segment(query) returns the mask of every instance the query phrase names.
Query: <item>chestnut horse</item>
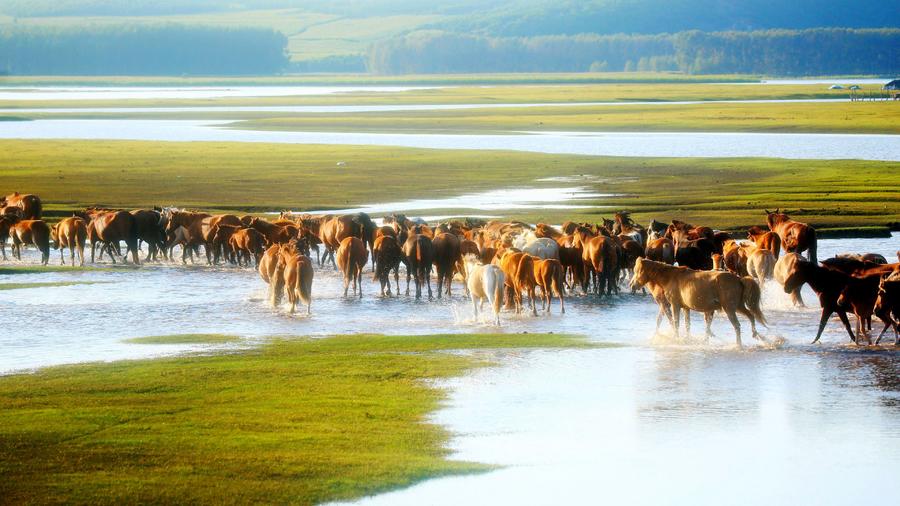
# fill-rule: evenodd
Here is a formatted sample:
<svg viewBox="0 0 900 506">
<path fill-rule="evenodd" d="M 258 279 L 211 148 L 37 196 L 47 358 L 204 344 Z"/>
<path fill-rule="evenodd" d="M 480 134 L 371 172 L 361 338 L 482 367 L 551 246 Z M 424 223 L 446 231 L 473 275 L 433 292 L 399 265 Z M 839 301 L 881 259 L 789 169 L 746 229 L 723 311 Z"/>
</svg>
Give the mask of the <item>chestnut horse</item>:
<svg viewBox="0 0 900 506">
<path fill-rule="evenodd" d="M 80 258 L 80 265 L 84 266 L 84 251 L 87 234 L 87 226 L 84 220 L 77 216 L 73 216 L 62 220 L 51 227 L 51 238 L 60 252 L 61 264 L 65 265 L 63 251 L 66 248 L 70 248 L 71 264 L 75 264 L 76 248 Z"/>
<path fill-rule="evenodd" d="M 16 259 L 21 260 L 21 249 L 22 245 L 33 244 L 42 254 L 41 264 L 47 265 L 49 260 L 49 247 L 51 233 L 50 228 L 43 220 L 19 220 L 10 227 L 10 234 L 12 238 L 12 248 L 13 254 Z"/>
<path fill-rule="evenodd" d="M 781 252 L 781 240 L 778 234 L 771 231 L 765 230 L 757 226 L 753 226 L 748 229 L 748 239 L 750 240 L 759 248 L 765 249 L 771 252 L 777 261 Z"/>
<path fill-rule="evenodd" d="M 614 239 L 603 236 L 595 236 L 587 227 L 578 227 L 574 234 L 574 245 L 582 249 L 582 259 L 586 275 L 583 280 L 582 288 L 586 294 L 591 281 L 593 280 L 594 292 L 601 296 L 605 293 L 610 296 L 617 287 L 619 267 L 618 263 L 619 257 Z"/>
<path fill-rule="evenodd" d="M 268 292 L 268 296 L 273 306 L 277 306 L 281 299 L 282 293 L 282 288 L 277 278 L 281 275 L 277 272 L 278 264 L 278 258 L 280 250 L 280 245 L 274 244 L 269 247 L 263 254 L 258 265 L 258 271 L 262 279 L 269 287 Z"/>
<path fill-rule="evenodd" d="M 777 208 L 775 212 L 766 211 L 767 215 L 767 223 L 770 230 L 776 233 L 780 237 L 782 246 L 786 252 L 791 252 L 802 253 L 807 250 L 809 261 L 816 265 L 817 261 L 817 241 L 816 232 L 814 228 L 807 224 L 792 220 L 788 215 L 780 212 Z"/>
<path fill-rule="evenodd" d="M 785 276 L 784 289 L 787 294 L 800 289 L 804 283 L 808 284 L 818 296 L 822 309 L 820 321 L 817 333 L 813 343 L 818 342 L 829 318 L 832 314 L 837 313 L 841 321 L 844 325 L 852 341 L 857 342 L 847 316 L 847 307 L 838 303 L 838 299 L 852 277 L 838 271 L 819 266 L 809 261 L 798 260 L 793 262 Z"/>
<path fill-rule="evenodd" d="M 249 266 L 252 257 L 254 259 L 257 267 L 258 267 L 266 245 L 266 239 L 261 233 L 254 229 L 250 228 L 243 228 L 235 232 L 229 239 L 229 245 L 233 252 L 238 266 L 242 265 L 242 262 Z"/>
<path fill-rule="evenodd" d="M 294 314 L 298 301 L 307 305 L 307 316 L 311 311 L 311 292 L 314 273 L 312 263 L 308 257 L 298 252 L 292 242 L 287 245 L 281 245 L 279 249 L 278 262 L 276 272 L 281 275 L 280 286 L 284 291 L 290 305 L 290 313 Z"/>
<path fill-rule="evenodd" d="M 125 241 L 127 247 L 124 258 L 131 252 L 133 261 L 137 266 L 141 263 L 138 254 L 138 238 L 135 217 L 127 211 L 110 211 L 94 213 L 88 227 L 88 231 L 92 241 L 92 264 L 95 260 L 95 247 L 98 241 L 104 244 L 109 254 L 115 264 L 114 249 L 117 249 L 120 241 Z"/>
<path fill-rule="evenodd" d="M 22 194 L 15 192 L 0 198 L 0 209 L 9 208 L 16 208 L 21 210 L 19 214 L 22 219 L 31 220 L 37 220 L 42 218 L 42 205 L 41 200 L 37 195 L 29 194 Z"/>
<path fill-rule="evenodd" d="M 535 289 L 537 285 L 534 274 L 534 257 L 526 253 L 515 251 L 509 251 L 502 256 L 500 260 L 500 267 L 503 271 L 505 275 L 506 285 L 508 287 L 507 294 L 511 292 L 515 307 L 516 313 L 520 313 L 523 308 L 523 298 L 522 294 L 524 291 L 528 295 L 532 314 L 537 316 Z"/>
<path fill-rule="evenodd" d="M 542 310 L 546 308 L 546 312 L 550 313 L 551 309 L 552 295 L 554 294 L 560 299 L 561 314 L 565 314 L 564 301 L 565 290 L 564 283 L 565 272 L 559 260 L 555 259 L 533 259 L 534 277 L 541 292 Z"/>
<path fill-rule="evenodd" d="M 882 337 L 888 328 L 893 326 L 895 337 L 894 346 L 900 345 L 900 279 L 893 280 L 883 276 L 879 284 L 877 297 L 874 312 L 884 323 L 884 327 L 876 339 L 875 344 L 878 345 Z"/>
<path fill-rule="evenodd" d="M 368 260 L 368 252 L 365 244 L 362 239 L 355 237 L 347 237 L 341 241 L 336 253 L 337 260 L 337 264 L 343 274 L 344 280 L 344 297 L 347 297 L 349 286 L 353 284 L 353 291 L 354 295 L 358 294 L 361 299 L 362 295 L 362 288 L 361 284 L 362 276 L 362 271 Z"/>
</svg>

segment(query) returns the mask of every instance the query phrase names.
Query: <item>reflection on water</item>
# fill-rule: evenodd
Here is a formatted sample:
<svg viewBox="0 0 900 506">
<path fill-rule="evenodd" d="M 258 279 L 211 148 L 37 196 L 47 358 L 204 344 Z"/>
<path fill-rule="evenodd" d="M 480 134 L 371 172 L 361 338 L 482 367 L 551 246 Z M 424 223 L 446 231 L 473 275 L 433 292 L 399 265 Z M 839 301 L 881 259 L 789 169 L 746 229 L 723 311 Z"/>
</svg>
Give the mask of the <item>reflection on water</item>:
<svg viewBox="0 0 900 506">
<path fill-rule="evenodd" d="M 254 337 L 349 332 L 574 332 L 623 347 L 584 350 L 496 352 L 500 366 L 448 381 L 450 400 L 431 419 L 451 429 L 454 458 L 497 464 L 505 468 L 481 475 L 437 479 L 362 502 L 377 504 L 595 504 L 605 500 L 612 503 L 773 504 L 840 504 L 874 502 L 900 493 L 896 472 L 900 462 L 900 354 L 890 346 L 876 352 L 854 348 L 838 324 L 830 321 L 822 345 L 809 345 L 817 325 L 817 308 L 793 309 L 774 282 L 764 291 L 764 310 L 771 323 L 764 335 L 785 337 L 783 346 L 764 346 L 747 339 L 744 351 L 734 349 L 732 328 L 719 316 L 713 327 L 718 337 L 708 345 L 674 343 L 665 337 L 652 344 L 656 307 L 646 295 L 624 295 L 600 302 L 588 297 L 572 297 L 565 316 L 519 317 L 504 313 L 502 329 L 472 320 L 470 303 L 462 298 L 459 284 L 452 299 L 432 302 L 378 298 L 367 274 L 363 300 L 343 300 L 338 275 L 329 269 L 316 271 L 312 317 L 290 315 L 266 306 L 264 285 L 253 270 L 149 265 L 139 270 L 0 276 L 0 282 L 98 280 L 108 284 L 0 291 L 0 372 L 60 363 L 138 357 L 206 347 L 165 347 L 122 343 L 123 338 L 187 332 L 224 332 Z M 820 257 L 851 251 L 891 254 L 900 246 L 896 233 L 891 239 L 820 240 Z M 703 330 L 695 315 L 695 333 Z"/>
</svg>

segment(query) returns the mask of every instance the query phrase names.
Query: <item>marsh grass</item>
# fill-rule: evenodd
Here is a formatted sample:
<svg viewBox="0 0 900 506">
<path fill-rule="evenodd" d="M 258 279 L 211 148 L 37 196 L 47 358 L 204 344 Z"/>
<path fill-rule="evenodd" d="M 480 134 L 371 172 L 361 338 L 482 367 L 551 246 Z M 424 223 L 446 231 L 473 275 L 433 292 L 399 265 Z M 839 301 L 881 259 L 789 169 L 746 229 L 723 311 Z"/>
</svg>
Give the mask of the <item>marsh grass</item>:
<svg viewBox="0 0 900 506">
<path fill-rule="evenodd" d="M 173 334 L 175 335 L 137 337 L 123 340 L 124 343 L 139 344 L 217 344 L 234 343 L 242 341 L 240 337 L 220 334 Z"/>
<path fill-rule="evenodd" d="M 448 460 L 448 431 L 427 421 L 428 414 L 438 408 L 447 395 L 431 382 L 492 364 L 493 353 L 475 352 L 532 348 L 597 347 L 577 337 L 557 334 L 466 334 L 422 336 L 356 335 L 314 339 L 304 338 L 280 339 L 256 349 L 226 354 L 55 367 L 0 379 L 0 498 L 11 503 L 310 503 L 353 498 L 411 484 L 429 477 L 485 471 L 488 465 Z M 466 354 L 444 352 L 453 350 L 472 350 Z"/>
<path fill-rule="evenodd" d="M 886 226 L 900 217 L 900 163 L 851 160 L 617 158 L 499 151 L 434 150 L 385 147 L 237 143 L 46 140 L 0 140 L 0 173 L 6 187 L 39 194 L 57 214 L 92 205 L 132 208 L 173 205 L 197 209 L 257 212 L 290 209 L 300 211 L 349 208 L 365 204 L 420 198 L 447 198 L 469 193 L 512 188 L 580 186 L 617 196 L 577 201 L 589 209 L 494 210 L 488 214 L 556 224 L 566 220 L 595 221 L 617 209 L 631 210 L 639 221 L 680 219 L 728 230 L 763 224 L 765 208 L 781 207 L 797 218 L 822 228 L 873 226 Z M 549 176 L 578 178 L 576 183 L 538 181 Z M 420 210 L 418 214 L 452 214 L 453 210 Z M 457 210 L 461 214 L 483 214 L 470 210 Z"/>
<path fill-rule="evenodd" d="M 60 287 L 83 285 L 88 285 L 108 283 L 109 282 L 97 281 L 62 281 L 60 282 L 43 282 L 21 283 L 0 283 L 0 291 L 11 290 L 37 288 Z M 0 269 L 0 274 L 2 274 L 3 269 Z"/>
</svg>

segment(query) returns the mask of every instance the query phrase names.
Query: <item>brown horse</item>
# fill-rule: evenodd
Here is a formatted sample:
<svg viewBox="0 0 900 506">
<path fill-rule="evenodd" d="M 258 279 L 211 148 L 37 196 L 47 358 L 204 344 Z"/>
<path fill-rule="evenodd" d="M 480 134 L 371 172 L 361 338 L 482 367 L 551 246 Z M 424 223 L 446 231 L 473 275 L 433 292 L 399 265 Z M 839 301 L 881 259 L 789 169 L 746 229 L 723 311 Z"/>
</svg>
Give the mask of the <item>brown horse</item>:
<svg viewBox="0 0 900 506">
<path fill-rule="evenodd" d="M 884 327 L 876 339 L 875 344 L 879 344 L 882 337 L 888 328 L 892 325 L 895 335 L 895 346 L 900 345 L 900 279 L 894 280 L 882 276 L 878 289 L 878 293 L 874 310 L 875 315 L 879 317 L 884 324 Z"/>
<path fill-rule="evenodd" d="M 619 266 L 618 264 L 619 258 L 614 239 L 603 236 L 594 236 L 592 232 L 585 227 L 579 227 L 574 234 L 574 244 L 582 249 L 582 259 L 586 275 L 583 280 L 582 288 L 586 294 L 590 283 L 593 280 L 594 292 L 598 295 L 611 295 L 617 288 Z"/>
<path fill-rule="evenodd" d="M 432 241 L 434 253 L 433 260 L 437 275 L 437 297 L 441 299 L 443 288 L 443 284 L 445 280 L 447 285 L 446 294 L 450 297 L 451 291 L 452 279 L 455 271 L 462 260 L 460 248 L 460 242 L 459 237 L 451 233 L 446 232 L 437 234 Z"/>
<path fill-rule="evenodd" d="M 757 226 L 753 226 L 748 229 L 748 239 L 750 240 L 759 248 L 765 249 L 771 252 L 777 261 L 781 252 L 781 240 L 778 234 L 771 231 L 765 230 Z"/>
<path fill-rule="evenodd" d="M 431 272 L 434 254 L 434 250 L 431 239 L 425 235 L 417 234 L 411 234 L 403 246 L 403 253 L 407 270 L 407 285 L 406 294 L 409 295 L 409 285 L 411 276 L 415 278 L 416 294 L 417 299 L 421 297 L 423 284 L 427 286 L 429 300 L 432 296 L 432 291 L 430 283 Z"/>
<path fill-rule="evenodd" d="M 71 257 L 71 265 L 75 264 L 76 248 L 80 259 L 80 265 L 84 266 L 84 251 L 87 234 L 87 226 L 84 220 L 79 217 L 73 216 L 62 220 L 51 227 L 51 238 L 60 252 L 61 264 L 65 265 L 63 251 L 65 248 L 69 248 Z"/>
<path fill-rule="evenodd" d="M 117 249 L 120 241 L 124 241 L 127 246 L 125 257 L 131 252 L 133 261 L 137 266 L 141 263 L 138 254 L 138 238 L 135 217 L 127 211 L 111 211 L 94 214 L 89 224 L 89 236 L 92 241 L 92 264 L 95 260 L 95 247 L 98 242 L 104 244 L 112 259 L 115 264 L 114 249 Z"/>
<path fill-rule="evenodd" d="M 784 289 L 787 294 L 800 289 L 804 283 L 808 284 L 818 296 L 822 310 L 820 321 L 817 333 L 813 343 L 818 342 L 829 318 L 832 314 L 837 313 L 841 321 L 844 325 L 852 341 L 857 341 L 847 317 L 847 307 L 840 305 L 838 301 L 841 294 L 848 283 L 851 277 L 841 272 L 822 267 L 807 261 L 800 260 L 793 262 L 784 282 Z"/>
<path fill-rule="evenodd" d="M 851 308 L 856 317 L 857 322 L 856 329 L 856 341 L 858 345 L 865 336 L 870 344 L 871 339 L 866 331 L 866 323 L 871 330 L 871 318 L 874 313 L 875 306 L 879 291 L 879 285 L 882 279 L 881 275 L 876 273 L 863 277 L 851 277 L 846 280 L 846 285 L 843 289 L 837 301 L 838 306 Z"/>
<path fill-rule="evenodd" d="M 792 220 L 787 214 L 781 213 L 778 208 L 774 213 L 766 210 L 767 216 L 767 223 L 770 230 L 776 233 L 780 237 L 782 246 L 786 252 L 791 252 L 802 253 L 807 250 L 809 262 L 817 263 L 817 241 L 816 232 L 814 228 L 807 224 Z"/>
<path fill-rule="evenodd" d="M 218 224 L 215 228 L 211 243 L 213 251 L 213 265 L 218 264 L 220 257 L 224 257 L 228 261 L 234 262 L 234 251 L 231 247 L 231 237 L 243 227 L 240 225 L 234 225 Z"/>
<path fill-rule="evenodd" d="M 236 262 L 240 266 L 242 262 L 249 266 L 252 257 L 259 268 L 260 261 L 265 249 L 266 243 L 266 239 L 261 233 L 254 229 L 250 228 L 243 228 L 235 232 L 229 239 L 229 246 L 234 253 Z"/>
<path fill-rule="evenodd" d="M 773 272 L 774 279 L 783 286 L 791 272 L 795 270 L 795 264 L 800 261 L 804 261 L 802 257 L 796 253 L 789 253 L 782 256 L 776 261 Z M 801 307 L 805 307 L 802 297 L 800 285 L 789 292 L 791 296 L 791 300 L 793 305 Z"/>
<path fill-rule="evenodd" d="M 535 259 L 533 263 L 534 273 L 534 277 L 541 292 L 542 309 L 546 309 L 549 314 L 551 310 L 552 295 L 554 294 L 560 299 L 561 314 L 565 313 L 564 303 L 565 289 L 564 282 L 565 272 L 563 267 L 559 260 L 553 259 Z"/>
<path fill-rule="evenodd" d="M 741 346 L 741 332 L 736 313 L 741 313 L 750 320 L 753 338 L 762 339 L 756 329 L 756 320 L 765 325 L 766 321 L 760 307 L 760 288 L 750 277 L 741 278 L 728 272 L 706 271 L 698 271 L 682 267 L 676 267 L 643 259 L 638 259 L 635 266 L 632 282 L 633 286 L 642 286 L 651 281 L 663 287 L 665 298 L 671 306 L 671 313 L 674 319 L 673 326 L 678 334 L 679 316 L 683 308 L 703 312 L 706 317 L 706 331 L 707 339 L 711 334 L 712 316 L 716 310 L 723 310 L 735 329 L 737 346 Z"/>
<path fill-rule="evenodd" d="M 375 239 L 372 253 L 375 260 L 375 269 L 374 278 L 380 282 L 382 296 L 391 297 L 390 272 L 394 272 L 395 281 L 398 297 L 400 293 L 399 282 L 399 267 L 402 257 L 402 250 L 396 238 L 391 235 L 383 235 Z"/>
<path fill-rule="evenodd" d="M 50 227 L 42 220 L 20 220 L 13 224 L 9 229 L 12 240 L 12 248 L 13 254 L 16 259 L 21 260 L 21 246 L 32 244 L 41 252 L 42 256 L 41 264 L 47 265 L 49 260 L 50 237 L 51 235 Z"/>
<path fill-rule="evenodd" d="M 294 314 L 298 301 L 307 305 L 307 314 L 311 313 L 311 292 L 314 273 L 312 263 L 308 257 L 298 252 L 295 247 L 291 247 L 287 245 L 280 246 L 276 270 L 281 276 L 280 285 L 283 289 L 290 305 L 290 313 Z"/>
<path fill-rule="evenodd" d="M 42 218 L 42 205 L 41 200 L 37 195 L 29 194 L 22 194 L 15 192 L 0 198 L 0 209 L 11 208 L 16 208 L 21 210 L 19 214 L 22 219 L 29 220 L 37 220 Z"/>
<path fill-rule="evenodd" d="M 148 244 L 148 252 L 145 261 L 155 261 L 160 250 L 164 256 L 168 253 L 165 246 L 166 238 L 164 227 L 160 227 L 161 213 L 155 210 L 133 210 L 131 213 L 135 219 L 136 232 L 139 240 L 138 248 L 140 248 L 140 240 Z"/>
<path fill-rule="evenodd" d="M 516 313 L 520 313 L 523 308 L 522 292 L 526 292 L 529 297 L 531 310 L 533 315 L 537 316 L 535 290 L 537 283 L 534 273 L 534 258 L 530 255 L 516 251 L 509 251 L 503 255 L 500 261 L 500 267 L 505 275 L 505 281 L 507 288 L 507 295 L 511 294 L 515 305 Z"/>
<path fill-rule="evenodd" d="M 335 216 L 321 223 L 319 230 L 319 239 L 325 247 L 325 256 L 321 259 L 324 263 L 330 258 L 334 266 L 336 266 L 334 253 L 338 248 L 343 240 L 349 237 L 355 237 L 365 240 L 366 237 L 364 227 L 361 223 L 362 219 L 357 215 L 348 214 L 348 215 Z M 374 232 L 374 223 L 372 231 Z"/>
<path fill-rule="evenodd" d="M 270 246 L 263 254 L 258 265 L 258 271 L 263 281 L 269 285 L 268 296 L 273 306 L 277 306 L 281 300 L 283 287 L 281 285 L 279 280 L 281 275 L 278 271 L 278 258 L 281 246 L 277 244 Z"/>
<path fill-rule="evenodd" d="M 18 215 L 8 214 L 10 215 L 0 215 L 0 252 L 2 255 L 3 260 L 7 260 L 6 249 L 6 243 L 10 236 L 10 229 L 20 219 Z"/>
<path fill-rule="evenodd" d="M 665 263 L 671 265 L 675 264 L 675 249 L 674 242 L 670 239 L 663 237 L 650 240 L 649 239 L 645 253 L 645 257 L 651 260 Z"/>
<path fill-rule="evenodd" d="M 368 260 L 368 252 L 365 244 L 362 239 L 355 237 L 347 237 L 341 241 L 336 253 L 337 260 L 337 264 L 343 274 L 344 280 L 344 297 L 347 297 L 349 286 L 353 284 L 353 291 L 354 295 L 358 294 L 361 299 L 362 295 L 362 288 L 361 284 L 362 276 L 362 271 Z"/>
</svg>

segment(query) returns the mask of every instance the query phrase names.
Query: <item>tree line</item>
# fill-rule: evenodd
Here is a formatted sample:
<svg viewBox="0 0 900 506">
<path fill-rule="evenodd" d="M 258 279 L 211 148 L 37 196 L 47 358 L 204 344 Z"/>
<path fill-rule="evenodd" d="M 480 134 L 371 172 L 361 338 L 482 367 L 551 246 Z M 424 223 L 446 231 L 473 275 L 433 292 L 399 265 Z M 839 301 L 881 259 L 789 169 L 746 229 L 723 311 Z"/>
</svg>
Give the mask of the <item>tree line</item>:
<svg viewBox="0 0 900 506">
<path fill-rule="evenodd" d="M 421 31 L 374 43 L 368 54 L 368 71 L 380 74 L 499 72 L 665 71 L 674 70 L 695 74 L 740 73 L 777 75 L 900 74 L 900 29 L 820 29 L 709 32 L 689 31 L 672 34 L 646 35 L 635 34 L 520 37 L 491 37 L 440 31 Z"/>
<path fill-rule="evenodd" d="M 269 29 L 251 28 L 230 28 L 173 24 L 133 25 L 91 26 L 75 28 L 5 26 L 0 29 L 0 72 L 12 75 L 157 75 L 206 74 L 226 75 L 269 74 L 280 72 L 288 63 L 286 35 Z"/>
</svg>

